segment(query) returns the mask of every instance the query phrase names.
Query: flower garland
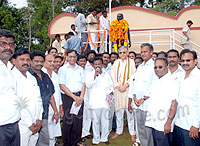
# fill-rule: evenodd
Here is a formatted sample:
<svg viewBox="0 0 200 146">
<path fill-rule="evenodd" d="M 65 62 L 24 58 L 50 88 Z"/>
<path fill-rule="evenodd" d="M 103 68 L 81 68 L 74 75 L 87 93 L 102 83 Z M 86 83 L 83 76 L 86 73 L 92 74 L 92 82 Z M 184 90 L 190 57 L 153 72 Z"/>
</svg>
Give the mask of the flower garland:
<svg viewBox="0 0 200 146">
<path fill-rule="evenodd" d="M 114 44 L 114 51 L 117 52 L 118 52 L 117 47 L 117 41 L 119 41 L 118 43 L 118 47 L 121 47 L 121 40 L 124 40 L 124 46 L 127 46 L 128 34 L 129 25 L 127 21 L 123 19 L 119 20 L 121 21 L 116 20 L 112 21 L 112 23 L 110 25 L 110 31 L 109 33 L 110 39 Z"/>
</svg>

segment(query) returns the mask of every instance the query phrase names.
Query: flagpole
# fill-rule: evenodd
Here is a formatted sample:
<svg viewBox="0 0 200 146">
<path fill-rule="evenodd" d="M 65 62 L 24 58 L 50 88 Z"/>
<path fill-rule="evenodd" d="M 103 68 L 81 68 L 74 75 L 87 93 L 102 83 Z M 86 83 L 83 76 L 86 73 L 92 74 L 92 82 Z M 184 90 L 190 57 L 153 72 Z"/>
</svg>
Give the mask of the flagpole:
<svg viewBox="0 0 200 146">
<path fill-rule="evenodd" d="M 111 23 L 111 6 L 112 0 L 109 0 L 109 13 L 110 25 Z M 112 43 L 109 39 L 109 53 L 111 53 L 111 49 L 112 45 L 111 47 Z"/>
</svg>

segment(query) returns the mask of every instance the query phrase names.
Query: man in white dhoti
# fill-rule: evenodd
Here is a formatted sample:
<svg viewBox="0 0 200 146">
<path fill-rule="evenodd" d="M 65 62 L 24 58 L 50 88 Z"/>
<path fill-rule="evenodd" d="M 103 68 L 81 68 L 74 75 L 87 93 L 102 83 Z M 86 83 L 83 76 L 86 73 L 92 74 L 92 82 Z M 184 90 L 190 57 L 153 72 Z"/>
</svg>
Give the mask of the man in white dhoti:
<svg viewBox="0 0 200 146">
<path fill-rule="evenodd" d="M 119 53 L 120 59 L 116 60 L 113 65 L 111 71 L 111 77 L 113 81 L 113 85 L 115 90 L 114 93 L 115 103 L 116 119 L 117 127 L 115 135 L 111 138 L 115 139 L 116 138 L 123 133 L 124 116 L 124 112 L 126 111 L 128 124 L 129 133 L 130 133 L 132 141 L 136 140 L 135 139 L 134 121 L 133 114 L 128 111 L 128 100 L 129 84 L 129 80 L 132 74 L 133 75 L 135 72 L 135 65 L 134 60 L 128 58 L 128 50 L 126 47 L 122 46 L 119 50 Z"/>
<path fill-rule="evenodd" d="M 48 74 L 53 83 L 55 91 L 55 93 L 53 94 L 55 101 L 58 112 L 60 115 L 60 117 L 63 117 L 63 109 L 62 104 L 61 93 L 59 85 L 59 79 L 57 74 L 53 71 L 54 67 L 55 57 L 52 55 L 47 55 L 45 58 L 44 67 L 41 69 L 47 74 Z M 53 108 L 50 105 L 49 107 L 48 129 L 49 135 L 49 146 L 54 146 L 56 142 L 56 137 L 60 137 L 61 135 L 60 118 L 59 119 L 57 123 L 54 119 L 53 121 L 52 119 L 54 112 Z"/>
</svg>

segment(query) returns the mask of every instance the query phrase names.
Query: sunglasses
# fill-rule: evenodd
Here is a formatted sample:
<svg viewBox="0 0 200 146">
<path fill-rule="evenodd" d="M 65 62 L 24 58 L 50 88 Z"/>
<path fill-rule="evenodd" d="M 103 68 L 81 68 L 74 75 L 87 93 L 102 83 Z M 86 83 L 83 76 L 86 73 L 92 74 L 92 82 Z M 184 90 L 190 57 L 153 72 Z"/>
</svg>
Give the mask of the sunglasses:
<svg viewBox="0 0 200 146">
<path fill-rule="evenodd" d="M 164 66 L 155 66 L 154 68 L 155 70 L 159 68 L 160 69 L 164 68 L 162 67 Z"/>
<path fill-rule="evenodd" d="M 189 62 L 194 59 L 181 59 L 180 62 Z"/>
</svg>

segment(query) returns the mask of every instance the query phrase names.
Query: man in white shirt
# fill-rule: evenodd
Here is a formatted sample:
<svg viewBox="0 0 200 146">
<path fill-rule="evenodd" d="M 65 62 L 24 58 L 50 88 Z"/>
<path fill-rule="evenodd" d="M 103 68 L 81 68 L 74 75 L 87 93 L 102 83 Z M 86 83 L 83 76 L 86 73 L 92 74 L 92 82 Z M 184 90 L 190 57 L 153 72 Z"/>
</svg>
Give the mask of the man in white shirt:
<svg viewBox="0 0 200 146">
<path fill-rule="evenodd" d="M 99 144 L 100 142 L 104 142 L 107 146 L 109 143 L 108 139 L 109 131 L 109 112 L 110 114 L 109 107 L 110 106 L 107 101 L 107 99 L 106 101 L 108 95 L 111 94 L 113 86 L 112 85 L 112 81 L 110 76 L 107 72 L 103 71 L 102 70 L 102 65 L 103 61 L 102 58 L 95 58 L 94 61 L 94 71 L 90 72 L 86 75 L 86 85 L 89 90 L 90 90 L 89 95 L 89 108 L 91 109 L 92 117 L 93 138 L 92 143 L 95 144 Z M 101 135 L 100 137 L 100 133 L 101 131 Z"/>
<path fill-rule="evenodd" d="M 79 35 L 78 34 L 76 30 L 75 24 L 71 24 L 71 28 L 70 33 L 71 31 L 74 35 L 75 36 Z"/>
<path fill-rule="evenodd" d="M 177 102 L 179 87 L 178 82 L 177 82 L 172 78 L 170 73 L 168 73 L 168 62 L 166 58 L 157 58 L 155 61 L 154 69 L 157 76 L 156 78 L 155 76 L 151 89 L 152 87 L 148 108 L 148 116 L 146 117 L 146 121 L 145 125 L 152 128 L 152 132 L 155 146 L 172 146 L 173 142 L 173 134 L 174 122 L 177 106 Z"/>
<path fill-rule="evenodd" d="M 191 25 L 192 27 L 193 22 L 190 20 L 189 19 L 184 27 L 183 26 L 182 32 L 184 36 L 185 38 L 186 36 L 186 39 L 182 39 L 181 42 L 182 45 L 184 49 L 192 49 L 192 45 L 190 41 L 191 40 L 190 29 Z"/>
<path fill-rule="evenodd" d="M 80 39 L 82 37 L 83 42 L 86 42 L 87 40 L 87 34 L 82 32 L 87 30 L 87 21 L 84 15 L 83 13 L 82 15 L 82 9 L 78 9 L 78 14 L 76 18 L 75 19 L 75 24 L 77 28 L 78 36 Z"/>
<path fill-rule="evenodd" d="M 94 69 L 93 66 L 93 59 L 95 58 L 96 54 L 97 53 L 93 50 L 89 50 L 87 53 L 87 62 L 85 67 L 85 71 L 88 72 L 93 70 Z"/>
<path fill-rule="evenodd" d="M 184 49 L 180 54 L 180 60 L 182 68 L 186 71 L 185 75 L 182 79 L 180 83 L 180 88 L 178 102 L 178 107 L 177 116 L 175 124 L 176 126 L 175 128 L 176 138 L 178 145 L 179 146 L 199 146 L 200 144 L 200 92 L 200 75 L 199 77 L 200 72 L 198 68 L 196 66 L 198 62 L 197 59 L 197 55 L 195 51 L 192 51 L 188 49 Z"/>
<path fill-rule="evenodd" d="M 55 39 L 53 43 L 52 42 L 52 47 L 56 48 L 57 49 L 59 54 L 61 54 L 63 52 L 62 49 L 62 43 L 61 45 L 62 41 L 60 37 L 60 34 L 56 34 L 55 37 Z"/>
<path fill-rule="evenodd" d="M 54 86 L 55 92 L 53 95 L 55 100 L 56 107 L 61 118 L 62 118 L 64 114 L 63 111 L 62 101 L 61 97 L 61 93 L 59 85 L 59 78 L 57 74 L 53 71 L 54 67 L 55 57 L 52 55 L 46 55 L 45 58 L 44 67 L 41 69 L 45 72 L 44 73 L 48 74 L 49 77 L 52 81 Z M 60 118 L 59 119 L 57 123 L 55 120 L 51 120 L 53 116 L 54 112 L 53 108 L 51 106 L 49 107 L 48 120 L 49 118 L 48 123 L 49 141 L 49 146 L 55 146 L 56 141 L 56 137 L 60 137 L 61 135 Z"/>
<path fill-rule="evenodd" d="M 97 27 L 99 23 L 98 21 L 98 17 L 95 15 L 97 15 L 97 11 L 94 7 L 91 11 L 91 14 L 87 16 L 87 21 L 88 25 L 87 29 L 88 31 L 97 30 Z M 91 32 L 90 35 L 90 40 L 89 42 L 91 50 L 94 50 L 97 54 L 97 43 L 95 43 L 97 40 L 97 32 Z"/>
<path fill-rule="evenodd" d="M 127 116 L 128 126 L 129 132 L 131 136 L 131 140 L 134 141 L 135 141 L 135 137 L 134 122 L 133 113 L 130 113 L 128 110 L 128 97 L 130 77 L 135 73 L 135 65 L 134 60 L 128 58 L 128 48 L 123 46 L 120 48 L 119 49 L 119 53 L 120 59 L 116 60 L 113 65 L 111 71 L 111 76 L 113 83 L 113 84 L 115 91 L 114 90 L 115 106 L 116 119 L 117 127 L 116 132 L 113 136 L 112 139 L 114 139 L 116 138 L 123 133 L 124 117 L 124 112 L 126 112 Z"/>
<path fill-rule="evenodd" d="M 176 50 L 172 49 L 168 51 L 167 54 L 168 54 L 167 57 L 169 64 L 169 72 L 173 78 L 179 82 L 180 82 L 181 77 L 184 76 L 185 72 L 179 64 L 180 59 L 179 58 L 179 52 Z"/>
<path fill-rule="evenodd" d="M 148 99 L 150 95 L 150 91 L 152 83 L 152 80 L 155 75 L 153 67 L 154 67 L 154 62 L 151 57 L 153 53 L 153 47 L 152 45 L 148 43 L 145 43 L 141 45 L 141 56 L 143 60 L 144 60 L 142 64 L 139 65 L 135 74 L 135 76 L 133 92 L 134 107 L 132 108 L 136 109 L 136 121 L 139 137 L 140 142 L 142 146 L 153 146 L 153 141 L 152 132 L 151 128 L 145 126 L 146 116 L 147 112 L 147 108 L 149 104 L 149 100 Z M 130 100 L 129 104 L 131 104 L 132 101 Z"/>
<path fill-rule="evenodd" d="M 99 26 L 100 30 L 102 30 L 107 31 L 107 37 L 108 39 L 109 27 L 110 24 L 109 21 L 107 18 L 107 11 L 103 10 L 105 11 L 102 11 L 102 16 L 100 16 L 99 21 Z M 105 48 L 106 44 L 104 43 L 100 46 L 99 53 L 103 53 L 104 52 L 108 50 L 105 50 Z M 104 41 L 104 42 L 107 41 L 106 38 L 106 36 L 105 36 L 104 36 L 104 32 L 100 32 L 100 41 Z M 102 39 L 104 38 L 104 40 Z M 105 34 L 106 35 L 106 33 Z"/>
<path fill-rule="evenodd" d="M 20 134 L 18 124 L 19 119 L 20 121 L 20 105 L 17 103 L 20 103 L 19 98 L 16 94 L 15 84 L 15 80 L 13 76 L 9 67 L 9 66 L 13 67 L 9 61 L 15 50 L 16 45 L 15 42 L 15 38 L 13 34 L 8 30 L 2 29 L 0 29 L 0 100 L 1 98 L 0 107 L 0 145 L 3 146 L 8 146 L 6 145 L 13 146 L 20 146 Z"/>
<path fill-rule="evenodd" d="M 62 92 L 63 106 L 64 113 L 63 122 L 63 140 L 64 146 L 75 145 L 76 145 L 80 142 L 81 138 L 82 131 L 83 113 L 83 99 L 85 92 L 85 85 L 84 70 L 80 66 L 76 64 L 77 58 L 77 52 L 74 50 L 70 50 L 70 48 L 67 52 L 67 57 L 68 63 L 63 66 L 59 69 L 58 75 L 59 75 L 61 94 Z M 72 106 L 78 107 L 80 108 L 77 115 L 70 112 L 70 110 Z"/>
<path fill-rule="evenodd" d="M 20 49 L 15 52 L 14 62 L 15 66 L 12 71 L 13 75 L 16 80 L 16 87 L 17 95 L 20 99 L 21 109 L 20 115 L 21 113 L 21 120 L 19 121 L 20 137 L 21 146 L 35 146 L 37 142 L 38 138 L 38 131 L 40 130 L 41 126 L 42 114 L 43 110 L 42 101 L 40 94 L 40 90 L 36 80 L 35 77 L 31 75 L 28 71 L 30 67 L 31 60 L 30 59 L 30 54 L 28 50 L 24 49 Z M 26 89 L 23 88 L 26 87 Z"/>
</svg>

